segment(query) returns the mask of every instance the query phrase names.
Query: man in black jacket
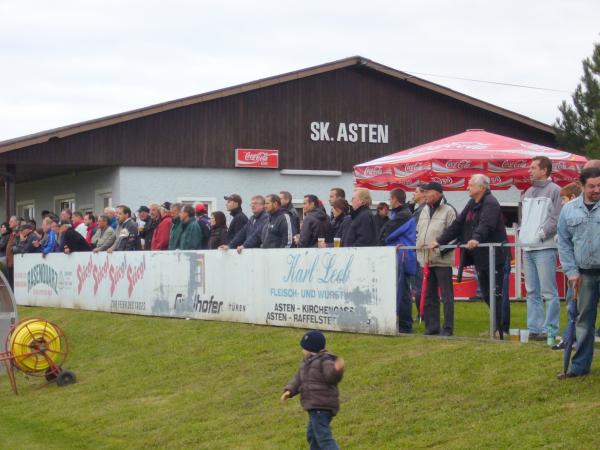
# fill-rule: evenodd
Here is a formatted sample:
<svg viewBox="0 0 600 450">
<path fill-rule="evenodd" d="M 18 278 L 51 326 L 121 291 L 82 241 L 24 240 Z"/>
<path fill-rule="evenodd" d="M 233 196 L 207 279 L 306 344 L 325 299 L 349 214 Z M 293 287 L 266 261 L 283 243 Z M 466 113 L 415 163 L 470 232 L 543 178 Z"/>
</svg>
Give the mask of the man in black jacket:
<svg viewBox="0 0 600 450">
<path fill-rule="evenodd" d="M 319 200 L 316 195 L 309 194 L 304 197 L 303 212 L 304 210 L 304 218 L 298 240 L 298 246 L 302 248 L 313 247 L 317 247 L 318 239 L 322 238 L 326 241 L 331 241 L 332 228 L 329 218 L 323 209 L 319 205 Z"/>
<path fill-rule="evenodd" d="M 349 247 L 377 246 L 377 239 L 375 225 L 373 215 L 370 210 L 370 206 L 372 202 L 370 193 L 367 189 L 359 188 L 353 192 L 352 201 L 352 206 L 354 209 L 351 214 L 352 222 L 348 231 L 347 241 Z"/>
<path fill-rule="evenodd" d="M 489 283 L 491 270 L 495 270 L 495 304 L 496 326 L 500 339 L 503 339 L 503 334 L 509 331 L 509 317 L 501 317 L 502 305 L 503 268 L 506 256 L 505 249 L 501 247 L 495 247 L 495 267 L 489 268 L 489 251 L 487 247 L 478 248 L 479 243 L 507 243 L 507 235 L 502 217 L 500 205 L 489 189 L 490 180 L 486 175 L 476 174 L 471 177 L 468 187 L 470 200 L 457 218 L 443 233 L 438 240 L 431 243 L 431 248 L 446 244 L 457 238 L 466 246 L 466 250 L 461 251 L 461 267 L 474 265 L 477 273 L 484 299 L 489 307 L 490 299 Z"/>
<path fill-rule="evenodd" d="M 114 251 L 134 251 L 140 249 L 140 243 L 137 223 L 131 219 L 131 210 L 128 206 L 120 205 L 116 209 L 116 214 L 119 224 L 115 232 L 116 236 L 115 242 L 106 252 L 111 253 Z"/>
<path fill-rule="evenodd" d="M 244 227 L 248 221 L 247 217 L 243 212 L 241 208 L 242 202 L 242 198 L 237 194 L 232 194 L 223 198 L 226 200 L 226 205 L 227 209 L 232 217 L 228 230 L 228 242 L 232 242 L 237 233 L 241 231 Z"/>
<path fill-rule="evenodd" d="M 62 246 L 63 246 L 60 250 L 67 254 L 75 252 L 87 252 L 92 250 L 84 237 L 73 229 L 70 221 L 63 220 L 59 223 Z"/>
<path fill-rule="evenodd" d="M 292 231 L 290 217 L 281 207 L 281 202 L 279 196 L 275 194 L 270 194 L 266 196 L 265 207 L 266 211 L 269 215 L 269 223 L 263 227 L 261 248 L 287 248 L 291 247 L 292 241 Z"/>
<path fill-rule="evenodd" d="M 259 194 L 251 198 L 251 209 L 253 214 L 242 230 L 239 232 L 229 244 L 220 246 L 219 249 L 236 249 L 238 253 L 241 253 L 244 248 L 260 248 L 263 228 L 269 221 L 269 215 L 265 210 L 265 198 Z"/>
<path fill-rule="evenodd" d="M 286 191 L 281 191 L 279 196 L 281 201 L 281 206 L 290 216 L 291 223 L 292 227 L 292 234 L 293 236 L 297 235 L 300 231 L 300 218 L 297 211 L 294 206 L 292 200 L 292 196 L 290 192 Z"/>
</svg>

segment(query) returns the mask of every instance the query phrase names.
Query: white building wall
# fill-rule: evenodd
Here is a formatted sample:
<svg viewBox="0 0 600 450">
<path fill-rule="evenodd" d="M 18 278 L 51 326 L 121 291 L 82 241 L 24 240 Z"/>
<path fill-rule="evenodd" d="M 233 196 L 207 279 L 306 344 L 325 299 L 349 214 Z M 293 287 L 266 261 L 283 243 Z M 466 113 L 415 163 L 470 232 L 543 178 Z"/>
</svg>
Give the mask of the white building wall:
<svg viewBox="0 0 600 450">
<path fill-rule="evenodd" d="M 62 196 L 72 196 L 75 200 L 75 208 L 90 207 L 96 212 L 100 212 L 103 207 L 101 193 L 106 192 L 112 192 L 113 200 L 119 196 L 118 182 L 119 168 L 105 168 L 87 171 L 77 172 L 71 174 L 16 184 L 16 195 L 18 215 L 22 215 L 20 210 L 24 204 L 32 202 L 35 206 L 35 220 L 39 223 L 41 219 L 41 210 L 57 211 L 58 198 Z M 5 201 L 4 195 L 0 200 L 0 213 L 4 222 Z"/>
<path fill-rule="evenodd" d="M 343 173 L 339 176 L 284 175 L 278 170 L 256 169 L 224 169 L 121 167 L 119 179 L 121 198 L 121 202 L 129 206 L 134 210 L 151 202 L 178 201 L 182 199 L 201 199 L 214 202 L 211 206 L 217 210 L 226 211 L 224 196 L 233 193 L 241 194 L 243 201 L 243 210 L 249 215 L 250 196 L 259 194 L 264 195 L 272 193 L 276 194 L 283 190 L 290 191 L 296 205 L 301 206 L 305 194 L 315 194 L 323 201 L 329 211 L 328 200 L 329 190 L 334 187 L 339 187 L 345 190 L 349 203 L 354 185 L 354 179 L 352 173 Z M 517 205 L 520 197 L 520 191 L 514 187 L 505 191 L 492 192 L 502 204 Z M 468 192 L 445 192 L 447 200 L 460 212 L 469 200 Z M 386 191 L 371 191 L 373 203 L 389 200 L 389 193 Z M 412 199 L 412 193 L 407 193 L 408 200 Z"/>
<path fill-rule="evenodd" d="M 327 206 L 329 190 L 334 187 L 339 187 L 345 190 L 349 201 L 353 187 L 353 177 L 350 172 L 337 176 L 283 175 L 278 170 L 256 169 L 227 169 L 179 168 L 121 167 L 119 179 L 121 196 L 120 201 L 133 209 L 151 202 L 161 203 L 165 201 L 172 202 L 183 199 L 202 199 L 208 202 L 213 202 L 211 206 L 217 210 L 226 211 L 224 196 L 234 193 L 241 195 L 243 200 L 242 209 L 249 214 L 250 197 L 254 195 L 278 194 L 282 189 L 291 192 L 295 204 L 301 205 L 305 194 L 316 194 Z M 381 193 L 383 199 L 387 193 Z"/>
<path fill-rule="evenodd" d="M 57 197 L 74 193 L 76 209 L 92 206 L 96 213 L 103 211 L 102 192 L 111 192 L 113 205 L 126 204 L 135 212 L 140 205 L 147 205 L 152 202 L 177 201 L 203 201 L 209 203 L 213 209 L 226 211 L 224 195 L 239 193 L 244 200 L 243 209 L 249 215 L 249 197 L 258 194 L 264 195 L 285 190 L 291 192 L 296 205 L 301 206 L 304 194 L 316 194 L 328 206 L 328 193 L 331 188 L 339 187 L 345 190 L 349 202 L 354 185 L 351 172 L 335 176 L 285 175 L 278 170 L 256 169 L 161 168 L 143 167 L 120 167 L 92 170 L 23 183 L 17 183 L 16 192 L 18 206 L 32 200 L 35 205 L 36 220 L 40 221 L 41 211 L 45 209 L 57 211 Z M 521 193 L 514 187 L 506 191 L 493 191 L 501 203 L 517 204 Z M 446 192 L 447 199 L 460 212 L 469 199 L 466 192 Z M 374 203 L 388 200 L 388 191 L 371 191 Z M 4 198 L 0 195 L 0 212 L 4 212 Z M 412 194 L 408 193 L 408 199 L 412 198 Z"/>
</svg>

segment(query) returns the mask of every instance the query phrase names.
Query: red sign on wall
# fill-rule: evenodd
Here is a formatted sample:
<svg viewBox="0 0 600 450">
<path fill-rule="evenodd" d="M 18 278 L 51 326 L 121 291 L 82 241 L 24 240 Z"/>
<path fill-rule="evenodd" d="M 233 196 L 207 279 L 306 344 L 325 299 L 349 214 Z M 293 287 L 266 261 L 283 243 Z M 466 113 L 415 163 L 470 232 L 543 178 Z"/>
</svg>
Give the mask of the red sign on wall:
<svg viewBox="0 0 600 450">
<path fill-rule="evenodd" d="M 260 168 L 279 168 L 278 150 L 248 149 L 235 149 L 235 167 Z"/>
</svg>

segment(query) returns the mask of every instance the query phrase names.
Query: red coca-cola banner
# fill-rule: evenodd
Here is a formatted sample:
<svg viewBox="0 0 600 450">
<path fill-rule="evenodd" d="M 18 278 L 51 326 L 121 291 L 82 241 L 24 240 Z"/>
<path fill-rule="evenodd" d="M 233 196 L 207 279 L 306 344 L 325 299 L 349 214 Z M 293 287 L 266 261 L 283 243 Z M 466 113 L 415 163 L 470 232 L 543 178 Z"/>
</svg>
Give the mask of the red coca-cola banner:
<svg viewBox="0 0 600 450">
<path fill-rule="evenodd" d="M 279 166 L 278 150 L 248 149 L 235 149 L 235 167 L 258 168 L 278 168 Z"/>
</svg>

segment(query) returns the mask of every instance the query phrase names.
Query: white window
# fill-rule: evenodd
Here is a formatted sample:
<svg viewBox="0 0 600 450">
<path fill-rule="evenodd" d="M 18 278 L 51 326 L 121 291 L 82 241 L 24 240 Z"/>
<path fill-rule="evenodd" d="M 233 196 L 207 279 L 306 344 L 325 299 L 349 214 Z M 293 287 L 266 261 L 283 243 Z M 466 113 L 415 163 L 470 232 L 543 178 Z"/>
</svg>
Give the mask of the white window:
<svg viewBox="0 0 600 450">
<path fill-rule="evenodd" d="M 213 197 L 178 197 L 176 202 L 186 205 L 186 204 L 194 206 L 197 204 L 201 203 L 205 205 L 207 210 L 207 214 L 209 215 L 216 210 L 217 206 L 217 199 Z"/>
<path fill-rule="evenodd" d="M 34 200 L 26 200 L 28 201 L 17 202 L 17 216 L 26 220 L 35 220 L 35 204 Z"/>
<path fill-rule="evenodd" d="M 75 197 L 75 193 L 65 194 L 54 197 L 54 211 L 58 214 L 65 209 L 70 209 L 72 212 L 75 211 L 76 206 Z"/>
</svg>

